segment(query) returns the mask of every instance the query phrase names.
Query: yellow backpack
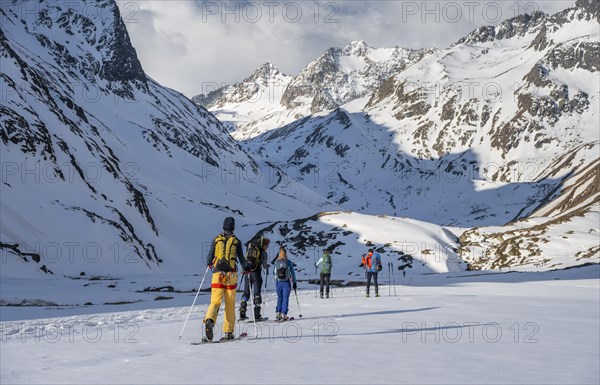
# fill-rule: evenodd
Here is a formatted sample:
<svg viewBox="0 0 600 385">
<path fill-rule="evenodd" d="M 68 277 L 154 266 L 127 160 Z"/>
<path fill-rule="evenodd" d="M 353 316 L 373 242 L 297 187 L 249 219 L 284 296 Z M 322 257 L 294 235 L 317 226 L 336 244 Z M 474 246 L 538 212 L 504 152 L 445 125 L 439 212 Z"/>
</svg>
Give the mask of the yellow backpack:
<svg viewBox="0 0 600 385">
<path fill-rule="evenodd" d="M 236 266 L 237 247 L 239 242 L 235 236 L 226 237 L 220 233 L 215 239 L 215 250 L 213 264 L 215 270 L 226 272 L 235 270 Z"/>
</svg>

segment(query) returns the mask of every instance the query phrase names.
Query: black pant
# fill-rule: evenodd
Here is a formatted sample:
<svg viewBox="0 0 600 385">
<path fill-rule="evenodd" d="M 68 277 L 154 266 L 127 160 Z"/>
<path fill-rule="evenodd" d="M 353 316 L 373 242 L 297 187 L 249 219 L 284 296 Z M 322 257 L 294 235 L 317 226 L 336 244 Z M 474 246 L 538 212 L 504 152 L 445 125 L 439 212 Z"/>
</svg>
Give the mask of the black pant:
<svg viewBox="0 0 600 385">
<path fill-rule="evenodd" d="M 367 294 L 369 294 L 371 282 L 371 279 L 373 279 L 375 288 L 375 293 L 377 296 L 378 292 L 378 283 L 377 279 L 378 275 L 378 272 L 375 272 L 367 271 L 366 274 L 367 281 L 367 285 L 366 290 Z"/>
<path fill-rule="evenodd" d="M 330 283 L 331 273 L 323 273 L 323 271 L 320 275 L 320 294 L 322 297 L 323 293 L 323 289 L 325 285 L 325 292 L 327 296 L 329 295 L 330 287 Z"/>
<path fill-rule="evenodd" d="M 254 297 L 254 304 L 259 306 L 262 302 L 261 295 L 261 290 L 263 281 L 260 270 L 248 273 L 244 278 L 244 291 L 241 300 L 245 309 L 245 303 L 249 300 L 251 295 L 250 290 L 250 284 L 252 284 L 252 289 Z"/>
</svg>

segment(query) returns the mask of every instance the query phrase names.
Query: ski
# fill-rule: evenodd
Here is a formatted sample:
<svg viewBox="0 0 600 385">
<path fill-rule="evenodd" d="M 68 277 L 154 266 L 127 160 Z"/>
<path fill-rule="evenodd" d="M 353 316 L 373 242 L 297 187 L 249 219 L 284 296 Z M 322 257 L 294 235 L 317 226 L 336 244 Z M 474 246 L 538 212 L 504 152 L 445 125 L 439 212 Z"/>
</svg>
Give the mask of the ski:
<svg viewBox="0 0 600 385">
<path fill-rule="evenodd" d="M 292 317 L 287 318 L 289 319 L 275 320 L 274 322 L 280 323 L 285 322 L 292 321 L 296 318 Z"/>
<path fill-rule="evenodd" d="M 224 337 L 220 338 L 222 339 L 212 341 L 205 338 L 198 342 L 191 342 L 191 345 L 201 345 L 206 344 L 223 343 L 239 341 L 247 337 L 247 333 L 241 333 L 240 335 L 233 339 L 224 339 Z"/>
<path fill-rule="evenodd" d="M 256 319 L 256 322 L 263 322 L 268 320 L 270 318 L 268 317 L 261 317 L 260 319 Z M 246 318 L 248 319 L 243 320 L 243 322 L 248 323 L 252 323 L 255 321 L 252 319 Z"/>
</svg>

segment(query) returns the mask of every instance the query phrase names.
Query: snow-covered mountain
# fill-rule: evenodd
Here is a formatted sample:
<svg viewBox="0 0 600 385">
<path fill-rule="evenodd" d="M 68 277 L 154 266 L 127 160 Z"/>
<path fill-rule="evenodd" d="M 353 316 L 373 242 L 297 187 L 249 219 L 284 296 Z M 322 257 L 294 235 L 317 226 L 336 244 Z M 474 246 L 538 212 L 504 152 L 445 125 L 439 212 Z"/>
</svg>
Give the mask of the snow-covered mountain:
<svg viewBox="0 0 600 385">
<path fill-rule="evenodd" d="M 207 94 L 195 96 L 192 100 L 213 112 L 229 129 L 235 139 L 246 139 L 254 137 L 275 127 L 280 127 L 300 118 L 331 110 L 351 101 L 369 95 L 387 79 L 414 63 L 433 50 L 428 49 L 416 50 L 397 47 L 389 48 L 374 48 L 362 41 L 354 41 L 344 48 L 334 47 L 328 49 L 318 58 L 309 64 L 296 76 L 284 75 L 270 63 L 264 64 L 249 77 L 240 83 L 223 87 Z"/>
<path fill-rule="evenodd" d="M 377 50 L 357 41 L 344 49 L 332 49 L 296 77 L 286 76 L 268 63 L 242 82 L 196 100 L 209 106 L 224 122 L 182 95 L 155 82 L 144 73 L 114 0 L 87 1 L 83 9 L 73 2 L 23 1 L 4 1 L 0 10 L 0 345 L 0 383 L 96 383 L 198 383 L 237 382 L 259 379 L 264 383 L 300 382 L 383 383 L 498 383 L 599 383 L 600 257 L 599 3 L 595 0 L 582 0 L 558 15 L 527 14 L 492 27 L 481 27 L 447 49 L 432 51 Z M 204 259 L 210 239 L 220 230 L 224 216 L 235 216 L 241 240 L 263 234 L 271 239 L 270 259 L 283 244 L 296 267 L 298 288 L 290 298 L 288 322 L 235 322 L 236 341 L 229 344 L 190 346 L 204 335 L 202 320 L 212 296 Z M 359 257 L 372 247 L 383 256 L 378 297 L 365 297 Z M 333 248 L 332 290 L 328 299 L 317 297 L 315 262 L 325 247 Z M 277 301 L 271 267 L 262 296 L 262 315 L 274 317 Z M 231 370 L 230 359 L 196 360 L 199 349 L 244 356 L 244 370 Z M 373 370 L 355 364 L 357 355 L 374 347 L 379 361 Z M 265 371 L 264 362 L 285 366 L 284 371 Z M 223 334 L 221 313 L 217 320 L 216 339 Z M 315 350 L 329 359 L 315 359 Z"/>
<path fill-rule="evenodd" d="M 310 105 L 310 112 L 314 113 L 333 109 L 355 99 L 371 94 L 373 90 L 378 88 L 382 82 L 421 59 L 429 50 L 416 50 L 396 47 L 392 48 L 372 48 L 363 41 L 354 41 L 344 48 L 330 48 L 320 57 L 309 65 L 290 81 L 286 88 L 281 100 L 282 104 L 289 108 Z"/>
<path fill-rule="evenodd" d="M 600 135 L 597 119 L 600 115 L 599 82 L 600 37 L 597 1 L 579 0 L 571 7 L 552 16 L 537 12 L 512 18 L 497 25 L 479 28 L 446 49 L 415 51 L 374 49 L 361 42 L 354 42 L 344 49 L 331 49 L 287 82 L 280 102 L 273 102 L 268 114 L 250 115 L 253 105 L 241 103 L 236 105 L 221 97 L 222 104 L 209 106 L 223 121 L 243 117 L 230 129 L 249 151 L 285 168 L 288 176 L 327 197 L 344 209 L 364 213 L 403 216 L 440 225 L 461 227 L 494 226 L 492 231 L 503 231 L 501 226 L 533 215 L 551 220 L 555 215 L 539 214 L 540 207 L 569 206 L 583 190 L 569 188 L 574 176 L 598 171 Z M 586 213 L 575 210 L 576 216 L 596 218 L 598 207 L 588 204 Z M 468 241 L 464 245 L 470 254 L 460 254 L 472 263 L 475 254 Z M 598 199 L 598 191 L 586 189 L 588 203 Z M 510 264 L 533 266 L 537 260 L 514 262 Z"/>
<path fill-rule="evenodd" d="M 145 75 L 114 1 L 90 3 L 84 12 L 60 3 L 39 3 L 34 13 L 21 1 L 2 8 L 3 23 L 0 32 L 3 95 L 0 134 L 2 141 L 2 229 L 3 275 L 21 276 L 42 271 L 64 275 L 187 271 L 203 253 L 196 240 L 210 240 L 227 214 L 237 216 L 242 237 L 254 236 L 258 222 L 270 227 L 278 221 L 279 243 L 291 243 L 280 227 L 322 211 L 353 210 L 370 224 L 379 214 L 409 218 L 448 235 L 443 226 L 452 226 L 454 234 L 479 226 L 459 241 L 449 235 L 439 244 L 473 263 L 495 267 L 490 248 L 478 262 L 463 253 L 486 234 L 505 232 L 503 225 L 535 216 L 551 222 L 565 213 L 594 220 L 598 191 L 583 186 L 575 177 L 597 172 L 598 134 L 598 4 L 585 0 L 556 15 L 532 14 L 510 19 L 495 27 L 482 27 L 445 50 L 376 49 L 357 41 L 342 49 L 331 49 L 295 77 L 285 75 L 268 63 L 242 82 L 201 98 L 229 127 L 205 110 L 173 90 L 166 89 Z M 585 213 L 574 206 L 582 189 L 586 191 Z M 238 143 L 227 132 L 247 140 Z M 440 270 L 426 264 L 423 272 Z M 581 251 L 596 254 L 592 245 Z"/>
<path fill-rule="evenodd" d="M 281 103 L 281 99 L 292 77 L 282 73 L 272 63 L 265 63 L 250 76 L 239 83 L 227 86 L 211 92 L 206 95 L 199 95 L 192 98 L 194 102 L 211 110 L 228 129 L 235 138 L 243 138 L 249 136 L 255 136 L 265 131 L 261 124 L 258 128 L 256 121 L 268 120 L 272 117 L 276 117 L 275 124 L 282 125 L 289 121 L 293 120 L 293 115 L 285 114 L 285 108 Z"/>
<path fill-rule="evenodd" d="M 383 83 L 372 96 L 352 101 L 329 113 L 303 118 L 246 141 L 246 147 L 276 163 L 291 164 L 304 184 L 326 195 L 346 209 L 370 213 L 389 213 L 442 224 L 470 227 L 477 225 L 499 225 L 529 214 L 559 186 L 563 178 L 597 159 L 600 138 L 597 121 L 600 113 L 597 59 L 600 55 L 597 9 L 593 2 L 581 1 L 569 9 L 551 16 L 538 13 L 516 17 L 493 27 L 480 28 L 448 49 L 433 52 Z"/>
<path fill-rule="evenodd" d="M 278 98 L 273 94 L 272 89 L 285 89 L 292 77 L 281 73 L 279 69 L 270 63 L 264 63 L 251 75 L 240 83 L 227 86 L 211 92 L 207 96 L 201 95 L 196 96 L 191 100 L 198 104 L 210 109 L 221 108 L 227 105 L 232 104 L 248 102 L 256 102 L 260 101 L 273 103 Z"/>
<path fill-rule="evenodd" d="M 115 1 L 86 2 L 83 8 L 57 2 L 13 2 L 1 8 L 0 46 L 2 101 L 0 105 L 0 129 L 2 161 L 1 213 L 2 276 L 23 276 L 50 273 L 72 276 L 82 273 L 89 275 L 187 271 L 198 264 L 206 242 L 221 229 L 223 217 L 232 215 L 238 218 L 238 230 L 243 233 L 243 225 L 271 219 L 293 219 L 302 211 L 306 215 L 335 207 L 302 186 L 291 182 L 277 183 L 282 171 L 256 161 L 247 154 L 213 115 L 175 91 L 163 87 L 145 75 Z"/>
</svg>

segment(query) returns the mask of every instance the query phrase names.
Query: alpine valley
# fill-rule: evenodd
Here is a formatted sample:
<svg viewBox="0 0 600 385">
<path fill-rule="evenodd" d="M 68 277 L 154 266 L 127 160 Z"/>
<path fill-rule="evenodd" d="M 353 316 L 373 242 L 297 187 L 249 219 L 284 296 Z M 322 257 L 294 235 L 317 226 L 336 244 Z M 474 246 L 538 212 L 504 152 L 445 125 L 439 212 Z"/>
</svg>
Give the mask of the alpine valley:
<svg viewBox="0 0 600 385">
<path fill-rule="evenodd" d="M 354 259 L 369 241 L 388 256 L 422 263 L 400 262 L 399 268 L 425 272 L 505 268 L 535 270 L 598 263 L 599 253 L 599 30 L 597 2 L 581 0 L 558 14 L 529 13 L 476 30 L 445 49 L 374 48 L 359 40 L 343 48 L 330 48 L 293 77 L 285 74 L 266 62 L 244 81 L 189 100 L 179 93 L 161 86 L 145 74 L 115 2 L 107 0 L 85 6 L 103 17 L 90 17 L 58 2 L 41 5 L 33 18 L 20 1 L 1 10 L 2 100 L 1 108 L 2 168 L 2 276 L 65 280 L 116 279 L 127 275 L 174 276 L 199 271 L 200 259 L 225 215 L 237 217 L 239 234 L 245 241 L 258 232 L 289 248 L 306 280 L 313 276 L 308 266 L 326 245 L 337 246 L 334 253 L 341 260 L 340 279 L 360 275 Z M 15 293 L 5 303 L 33 300 Z"/>
<path fill-rule="evenodd" d="M 597 384 L 600 379 L 600 296 L 600 3 L 596 0 L 580 0 L 556 14 L 525 13 L 492 26 L 482 26 L 445 48 L 375 48 L 360 40 L 329 49 L 294 75 L 284 74 L 274 64 L 265 63 L 244 80 L 191 99 L 158 83 L 144 72 L 121 12 L 125 5 L 114 0 L 60 1 L 3 0 L 0 9 L 0 316 L 0 383 L 323 383 L 527 383 Z M 243 243 L 258 235 L 270 238 L 269 261 L 283 245 L 295 267 L 299 290 L 290 297 L 290 320 L 278 330 L 271 322 L 237 323 L 235 332 L 249 335 L 230 344 L 189 345 L 200 338 L 203 317 L 210 299 L 206 253 L 228 216 L 236 218 L 236 233 Z M 379 273 L 380 298 L 365 298 L 360 258 L 371 247 L 382 256 L 384 270 Z M 332 249 L 332 297 L 318 299 L 316 262 L 327 247 Z M 263 315 L 274 320 L 276 299 L 272 271 L 264 277 Z M 369 349 L 378 353 L 377 369 L 367 370 L 354 362 Z M 241 370 L 231 370 L 232 355 L 239 360 Z"/>
</svg>

